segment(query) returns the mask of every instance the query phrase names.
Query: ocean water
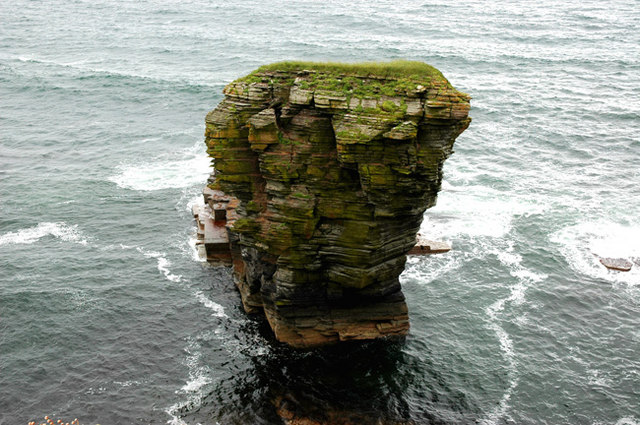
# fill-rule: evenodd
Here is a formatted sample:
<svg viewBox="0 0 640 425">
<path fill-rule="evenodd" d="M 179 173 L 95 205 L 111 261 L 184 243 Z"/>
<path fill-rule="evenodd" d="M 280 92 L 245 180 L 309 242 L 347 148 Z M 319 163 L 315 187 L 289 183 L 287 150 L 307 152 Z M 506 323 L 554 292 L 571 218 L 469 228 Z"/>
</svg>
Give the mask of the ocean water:
<svg viewBox="0 0 640 425">
<path fill-rule="evenodd" d="M 599 424 L 636 425 L 640 423 L 640 263 L 627 273 L 605 270 L 595 256 L 640 258 L 640 8 L 637 0 L 480 2 L 215 1 L 17 0 L 0 3 L 0 424 L 22 424 L 51 415 L 90 424 L 278 424 L 273 402 L 283 397 L 298 402 L 302 412 L 330 411 L 339 416 L 358 415 L 364 424 L 381 419 L 429 424 Z M 310 352 L 294 352 L 276 344 L 263 321 L 244 315 L 228 270 L 199 262 L 193 248 L 194 225 L 188 209 L 197 201 L 210 169 L 203 142 L 204 115 L 220 101 L 223 85 L 262 64 L 287 59 L 354 61 L 398 59 L 422 60 L 440 68 L 456 88 L 472 95 L 472 126 L 460 136 L 444 170 L 445 180 L 437 206 L 426 213 L 422 232 L 454 244 L 450 254 L 411 258 L 401 278 L 413 327 L 405 343 L 356 345 Z"/>
</svg>

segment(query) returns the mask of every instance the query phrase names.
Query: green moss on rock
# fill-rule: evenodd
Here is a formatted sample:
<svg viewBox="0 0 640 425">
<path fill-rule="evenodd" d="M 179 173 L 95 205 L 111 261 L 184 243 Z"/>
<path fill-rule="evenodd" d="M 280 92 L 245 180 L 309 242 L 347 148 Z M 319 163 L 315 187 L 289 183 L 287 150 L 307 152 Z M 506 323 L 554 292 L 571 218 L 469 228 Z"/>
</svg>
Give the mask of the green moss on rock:
<svg viewBox="0 0 640 425">
<path fill-rule="evenodd" d="M 435 78 L 446 81 L 441 72 L 435 68 L 425 63 L 417 61 L 399 60 L 385 62 L 373 62 L 351 63 L 328 62 L 285 61 L 262 66 L 247 76 L 242 78 L 247 79 L 255 77 L 266 72 L 293 73 L 304 71 L 308 71 L 330 75 L 342 78 L 367 77 L 371 77 L 395 79 L 399 81 L 410 81 L 423 82 L 432 78 Z"/>
<path fill-rule="evenodd" d="M 331 62 L 307 62 L 295 61 L 281 62 L 263 66 L 243 77 L 236 80 L 228 86 L 228 91 L 237 95 L 248 95 L 251 85 L 261 83 L 269 85 L 295 86 L 305 91 L 340 93 L 343 97 L 343 101 L 348 102 L 353 98 L 363 99 L 368 98 L 379 99 L 383 96 L 402 96 L 422 92 L 427 87 L 436 87 L 443 90 L 451 90 L 452 86 L 442 73 L 428 64 L 416 61 L 397 60 L 388 62 L 343 63 Z"/>
<path fill-rule="evenodd" d="M 452 151 L 454 140 L 469 124 L 469 96 L 454 89 L 438 70 L 424 63 L 407 61 L 349 64 L 339 63 L 283 62 L 264 66 L 226 86 L 224 101 L 206 117 L 206 144 L 217 168 L 216 180 L 209 185 L 239 199 L 236 220 L 230 228 L 237 283 L 246 306 L 262 299 L 267 317 L 279 340 L 298 346 L 310 346 L 351 339 L 365 339 L 405 334 L 408 329 L 408 317 L 398 278 L 404 267 L 405 255 L 413 246 L 425 209 L 434 204 L 441 183 L 443 163 Z M 298 323 L 314 323 L 306 328 Z"/>
</svg>

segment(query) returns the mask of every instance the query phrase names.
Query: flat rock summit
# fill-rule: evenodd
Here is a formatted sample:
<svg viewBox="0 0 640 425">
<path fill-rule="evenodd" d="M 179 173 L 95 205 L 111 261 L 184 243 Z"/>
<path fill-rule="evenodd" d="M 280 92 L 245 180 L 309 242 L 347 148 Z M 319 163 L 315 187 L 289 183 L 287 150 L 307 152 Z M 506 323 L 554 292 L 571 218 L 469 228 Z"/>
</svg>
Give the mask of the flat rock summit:
<svg viewBox="0 0 640 425">
<path fill-rule="evenodd" d="M 455 138 L 469 126 L 469 96 L 454 89 L 438 70 L 421 62 L 398 61 L 385 63 L 348 64 L 285 62 L 264 66 L 224 87 L 225 98 L 206 118 L 206 142 L 215 170 L 205 191 L 206 206 L 198 211 L 208 259 L 229 262 L 246 312 L 264 313 L 278 340 L 296 347 L 310 347 L 346 341 L 405 336 L 409 329 L 408 311 L 399 281 L 408 254 L 414 247 L 425 210 L 434 205 L 441 184 L 443 164 L 451 153 Z"/>
</svg>

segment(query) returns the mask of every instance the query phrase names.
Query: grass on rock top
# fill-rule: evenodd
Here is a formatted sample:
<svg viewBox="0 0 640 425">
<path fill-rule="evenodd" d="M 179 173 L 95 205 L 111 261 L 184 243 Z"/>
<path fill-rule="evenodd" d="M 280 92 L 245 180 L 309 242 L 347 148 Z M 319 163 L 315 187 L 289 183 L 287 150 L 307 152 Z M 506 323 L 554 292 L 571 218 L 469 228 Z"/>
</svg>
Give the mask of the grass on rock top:
<svg viewBox="0 0 640 425">
<path fill-rule="evenodd" d="M 323 73 L 336 74 L 350 76 L 387 78 L 395 79 L 396 78 L 409 79 L 417 81 L 428 79 L 435 77 L 444 79 L 444 76 L 435 68 L 423 62 L 402 60 L 397 60 L 388 62 L 369 62 L 355 63 L 321 62 L 285 61 L 262 66 L 253 72 L 272 72 L 276 71 L 287 72 L 295 72 L 305 70 L 310 70 Z"/>
<path fill-rule="evenodd" d="M 300 88 L 348 92 L 359 97 L 374 95 L 393 95 L 416 89 L 417 85 L 423 85 L 427 87 L 435 85 L 445 88 L 452 88 L 442 73 L 435 68 L 423 62 L 402 60 L 386 62 L 373 62 L 351 63 L 287 61 L 262 66 L 248 75 L 235 81 L 237 83 L 251 84 L 275 77 L 282 83 L 293 84 L 294 76 L 285 75 L 309 70 L 309 74 L 300 76 Z M 277 75 L 263 75 L 272 73 Z"/>
</svg>

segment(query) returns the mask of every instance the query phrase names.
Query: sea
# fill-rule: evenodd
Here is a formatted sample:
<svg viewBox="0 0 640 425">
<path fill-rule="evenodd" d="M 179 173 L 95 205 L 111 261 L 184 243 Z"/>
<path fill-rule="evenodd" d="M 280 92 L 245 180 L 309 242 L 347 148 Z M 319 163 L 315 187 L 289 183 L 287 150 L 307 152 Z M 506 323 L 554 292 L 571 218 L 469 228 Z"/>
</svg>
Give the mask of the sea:
<svg viewBox="0 0 640 425">
<path fill-rule="evenodd" d="M 390 424 L 640 424 L 640 15 L 638 0 L 391 1 L 231 0 L 13 0 L 0 3 L 0 424 L 13 425 L 49 419 L 86 424 L 281 424 L 275 405 L 284 398 L 300 417 L 333 417 L 333 423 Z M 437 205 L 426 212 L 421 231 L 430 238 L 450 242 L 454 248 L 447 254 L 409 258 L 401 281 L 410 312 L 411 330 L 404 342 L 351 344 L 313 351 L 292 350 L 277 344 L 263 319 L 244 314 L 229 269 L 201 262 L 195 250 L 195 225 L 189 208 L 198 203 L 211 168 L 203 140 L 205 114 L 220 102 L 224 85 L 262 65 L 282 60 L 379 61 L 394 59 L 422 60 L 440 69 L 456 88 L 472 96 L 471 125 L 456 141 L 454 154 L 444 165 L 444 180 Z M 598 257 L 621 257 L 636 263 L 628 273 L 602 267 Z"/>
</svg>

